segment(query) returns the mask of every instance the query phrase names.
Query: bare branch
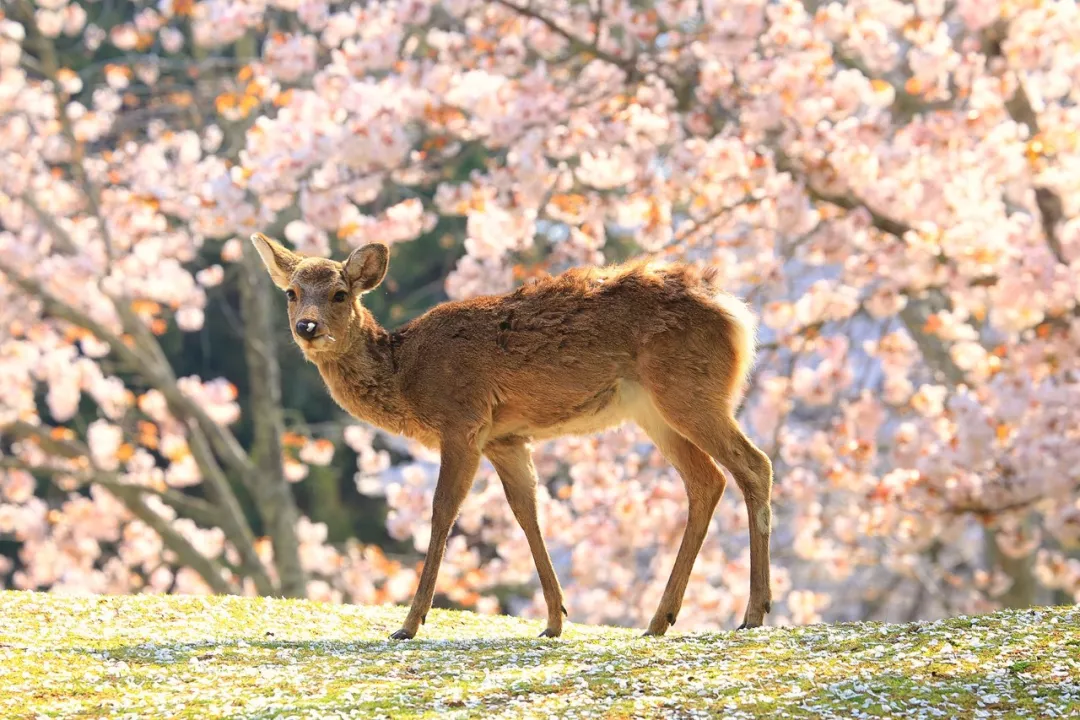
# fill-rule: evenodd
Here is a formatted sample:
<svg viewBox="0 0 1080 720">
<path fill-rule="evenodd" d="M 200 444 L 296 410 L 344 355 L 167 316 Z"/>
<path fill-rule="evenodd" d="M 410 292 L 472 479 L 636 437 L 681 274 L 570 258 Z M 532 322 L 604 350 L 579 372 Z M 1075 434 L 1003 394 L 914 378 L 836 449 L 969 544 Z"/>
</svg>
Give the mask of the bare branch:
<svg viewBox="0 0 1080 720">
<path fill-rule="evenodd" d="M 214 500 L 220 507 L 220 524 L 240 555 L 242 568 L 252 579 L 260 595 L 269 596 L 278 594 L 278 589 L 269 576 L 255 549 L 255 536 L 234 493 L 230 487 L 227 479 L 214 457 L 206 437 L 200 427 L 189 428 L 189 447 Z"/>
<path fill-rule="evenodd" d="M 59 299 L 45 288 L 39 281 L 24 276 L 0 258 L 0 272 L 26 293 L 41 300 L 50 314 L 90 331 L 100 340 L 107 343 L 120 359 L 127 363 L 149 383 L 163 394 L 173 414 L 179 418 L 189 418 L 203 430 L 217 453 L 234 470 L 249 489 L 258 481 L 258 470 L 250 460 L 232 433 L 214 421 L 199 404 L 180 391 L 175 377 L 158 344 L 145 326 L 124 303 L 114 300 L 115 309 L 127 320 L 127 328 L 139 341 L 134 345 L 153 353 L 153 357 L 147 357 L 129 345 L 124 340 L 80 310 Z"/>
<path fill-rule="evenodd" d="M 79 251 L 69 233 L 57 223 L 50 213 L 45 212 L 36 201 L 32 193 L 26 192 L 18 198 L 32 210 L 49 232 L 57 246 L 66 254 L 75 254 Z"/>
<path fill-rule="evenodd" d="M 37 280 L 24 275 L 0 258 L 0 272 L 27 294 L 40 300 L 49 314 L 87 330 L 100 340 L 108 344 L 114 353 L 134 368 L 142 368 L 148 360 L 142 356 L 131 347 L 120 337 L 82 311 L 56 297 Z"/>
<path fill-rule="evenodd" d="M 124 483 L 99 470 L 81 478 L 85 482 L 101 486 L 120 499 L 130 511 L 158 534 L 167 548 L 175 552 L 181 563 L 195 570 L 217 594 L 240 594 L 240 589 L 224 577 L 225 568 L 217 561 L 202 554 L 163 517 L 153 510 L 145 501 L 145 494 L 157 495 L 167 504 L 196 522 L 209 527 L 216 526 L 216 512 L 208 503 L 170 490 L 156 490 L 152 488 Z M 0 458 L 0 467 L 46 472 L 52 478 L 58 475 L 72 475 L 63 469 L 31 466 L 10 458 Z"/>
<path fill-rule="evenodd" d="M 1064 206 L 1061 198 L 1053 189 L 1036 184 L 1035 191 L 1036 204 L 1039 211 L 1041 225 L 1049 248 L 1057 261 L 1064 265 L 1069 265 L 1058 233 L 1058 228 L 1064 220 Z M 1017 74 L 1016 90 L 1012 97 L 1005 102 L 1005 106 L 1011 118 L 1016 122 L 1024 125 L 1033 139 L 1040 133 L 1037 115 L 1032 105 L 1023 83 L 1023 78 Z M 983 32 L 981 39 L 983 52 L 988 60 L 999 59 L 1004 62 L 1006 57 L 1001 46 L 1008 32 L 1008 23 L 1002 20 L 992 25 Z"/>
<path fill-rule="evenodd" d="M 217 594 L 240 594 L 240 588 L 224 577 L 225 569 L 220 562 L 201 553 L 163 517 L 156 512 L 148 505 L 138 488 L 123 485 L 109 490 L 123 500 L 131 512 L 159 535 L 166 547 L 175 553 L 181 563 L 195 570 L 211 588 Z"/>
<path fill-rule="evenodd" d="M 307 590 L 307 577 L 300 559 L 299 541 L 296 530 L 300 514 L 283 470 L 281 437 L 284 431 L 281 395 L 281 375 L 269 305 L 269 279 L 253 243 L 243 242 L 239 281 L 241 309 L 245 324 L 243 349 L 249 384 L 251 413 L 254 432 L 253 446 L 248 460 L 258 472 L 259 480 L 251 483 L 252 495 L 272 544 L 280 591 L 286 597 L 305 597 Z M 237 58 L 251 58 L 255 52 L 253 36 L 248 35 L 236 42 L 235 50 Z M 235 127 L 229 134 L 237 147 L 242 147 L 245 141 Z"/>
<path fill-rule="evenodd" d="M 2 428 L 17 438 L 30 438 L 44 451 L 50 455 L 70 459 L 85 459 L 88 469 L 81 470 L 52 466 L 34 466 L 12 457 L 0 458 L 0 467 L 19 469 L 30 472 L 39 471 L 47 473 L 51 477 L 58 475 L 67 475 L 84 484 L 94 483 L 113 491 L 119 488 L 134 488 L 143 493 L 157 496 L 180 513 L 207 527 L 213 527 L 220 524 L 221 519 L 219 510 L 209 503 L 170 488 L 158 488 L 122 482 L 116 473 L 93 467 L 88 448 L 82 443 L 68 439 L 60 439 L 53 437 L 41 427 L 22 421 L 16 421 Z"/>
<path fill-rule="evenodd" d="M 537 20 L 552 32 L 566 40 L 574 51 L 583 51 L 621 69 L 627 76 L 628 82 L 632 82 L 638 75 L 636 58 L 623 58 L 602 49 L 595 41 L 590 43 L 582 39 L 550 18 L 528 6 L 519 5 L 509 0 L 489 0 L 495 4 L 506 8 L 522 16 Z"/>
<path fill-rule="evenodd" d="M 914 230 L 910 225 L 894 219 L 876 211 L 864 201 L 851 195 L 838 195 L 821 192 L 812 186 L 807 177 L 805 188 L 808 195 L 815 201 L 829 203 L 849 211 L 863 209 L 870 215 L 872 223 L 877 229 L 902 239 L 904 235 Z M 787 172 L 795 176 L 806 177 L 806 173 L 797 167 L 790 157 L 781 150 L 776 150 L 774 155 L 776 169 L 781 172 Z"/>
<path fill-rule="evenodd" d="M 284 431 L 284 421 L 281 409 L 281 378 L 267 300 L 266 275 L 254 246 L 249 242 L 244 242 L 240 282 L 242 311 L 246 326 L 243 344 L 251 394 L 251 409 L 255 434 L 252 455 L 262 479 L 255 487 L 253 494 L 273 544 L 281 591 L 287 597 L 302 597 L 306 595 L 306 579 L 299 555 L 299 543 L 295 531 L 299 513 L 283 471 L 281 437 Z"/>
<path fill-rule="evenodd" d="M 954 362 L 946 344 L 942 339 L 923 330 L 928 318 L 927 300 L 908 295 L 908 303 L 898 315 L 929 364 L 934 368 L 953 386 L 964 384 L 966 377 L 964 371 Z M 904 236 L 915 230 L 911 226 L 875 210 L 864 201 L 852 195 L 840 195 L 825 193 L 816 189 L 786 154 L 779 150 L 774 154 L 777 170 L 790 173 L 794 176 L 802 175 L 806 179 L 805 190 L 812 200 L 831 204 L 849 211 L 861 209 L 869 214 L 872 226 L 880 231 L 904 240 Z"/>
<path fill-rule="evenodd" d="M 942 339 L 923 330 L 929 318 L 926 302 L 920 301 L 909 294 L 907 304 L 898 314 L 923 356 L 932 367 L 939 371 L 949 384 L 955 387 L 965 383 L 966 379 L 965 373 L 953 360 L 946 344 Z"/>
<path fill-rule="evenodd" d="M 83 144 L 77 140 L 71 120 L 67 112 L 67 97 L 62 84 L 58 77 L 59 65 L 54 44 L 37 27 L 34 9 L 28 0 L 19 0 L 18 4 L 29 41 L 36 45 L 40 55 L 41 68 L 46 78 L 51 82 L 57 106 L 57 116 L 62 132 L 70 147 L 72 156 L 69 166 L 83 190 L 94 216 L 98 221 L 99 227 L 105 247 L 107 268 L 111 269 L 113 257 L 113 244 L 107 222 L 101 212 L 100 191 L 89 178 L 83 165 Z"/>
</svg>

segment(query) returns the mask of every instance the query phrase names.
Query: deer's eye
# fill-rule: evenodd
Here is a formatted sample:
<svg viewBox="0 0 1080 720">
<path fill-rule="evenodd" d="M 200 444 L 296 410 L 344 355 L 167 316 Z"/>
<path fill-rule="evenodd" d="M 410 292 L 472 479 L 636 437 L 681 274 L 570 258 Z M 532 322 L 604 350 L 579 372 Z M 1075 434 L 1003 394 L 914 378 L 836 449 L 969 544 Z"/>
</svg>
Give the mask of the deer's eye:
<svg viewBox="0 0 1080 720">
<path fill-rule="evenodd" d="M 295 291 L 289 288 L 286 292 L 287 299 L 291 302 L 295 301 L 297 297 Z"/>
<path fill-rule="evenodd" d="M 339 291 L 334 294 L 333 299 L 334 302 L 344 302 L 348 297 L 346 291 Z"/>
</svg>

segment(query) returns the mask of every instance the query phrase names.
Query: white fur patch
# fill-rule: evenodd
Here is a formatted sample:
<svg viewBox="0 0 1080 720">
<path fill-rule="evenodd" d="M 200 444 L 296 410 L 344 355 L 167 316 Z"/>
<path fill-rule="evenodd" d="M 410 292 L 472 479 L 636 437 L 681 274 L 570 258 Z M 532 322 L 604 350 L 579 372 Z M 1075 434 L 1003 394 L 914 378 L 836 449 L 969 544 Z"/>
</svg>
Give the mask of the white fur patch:
<svg viewBox="0 0 1080 720">
<path fill-rule="evenodd" d="M 756 512 L 756 518 L 759 531 L 767 535 L 770 533 L 771 527 L 771 519 L 772 515 L 770 506 L 766 504 L 758 508 Z"/>
</svg>

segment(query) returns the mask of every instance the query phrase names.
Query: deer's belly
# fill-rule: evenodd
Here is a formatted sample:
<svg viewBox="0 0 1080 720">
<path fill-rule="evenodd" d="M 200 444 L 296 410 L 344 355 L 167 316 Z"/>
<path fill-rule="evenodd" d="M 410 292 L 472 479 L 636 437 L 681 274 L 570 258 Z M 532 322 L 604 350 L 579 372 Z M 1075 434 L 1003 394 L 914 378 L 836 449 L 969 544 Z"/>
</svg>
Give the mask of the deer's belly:
<svg viewBox="0 0 1080 720">
<path fill-rule="evenodd" d="M 630 420 L 641 416 L 649 399 L 643 389 L 635 383 L 624 381 L 591 395 L 575 398 L 551 398 L 520 408 L 507 409 L 496 418 L 493 436 L 518 435 L 538 440 L 544 440 L 571 435 L 585 435 L 597 433 L 619 426 Z"/>
</svg>

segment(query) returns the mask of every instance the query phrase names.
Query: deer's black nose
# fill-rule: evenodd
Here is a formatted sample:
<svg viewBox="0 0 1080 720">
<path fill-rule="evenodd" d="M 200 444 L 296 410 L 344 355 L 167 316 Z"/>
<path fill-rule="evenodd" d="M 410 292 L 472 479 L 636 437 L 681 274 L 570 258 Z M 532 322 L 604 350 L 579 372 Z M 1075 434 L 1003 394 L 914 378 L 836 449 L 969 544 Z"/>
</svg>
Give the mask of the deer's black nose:
<svg viewBox="0 0 1080 720">
<path fill-rule="evenodd" d="M 312 340 L 316 335 L 318 325 L 314 320 L 300 320 L 296 325 L 296 332 L 299 337 L 306 340 Z"/>
</svg>

